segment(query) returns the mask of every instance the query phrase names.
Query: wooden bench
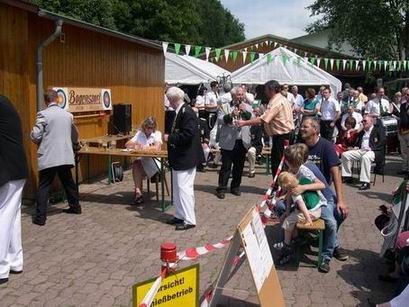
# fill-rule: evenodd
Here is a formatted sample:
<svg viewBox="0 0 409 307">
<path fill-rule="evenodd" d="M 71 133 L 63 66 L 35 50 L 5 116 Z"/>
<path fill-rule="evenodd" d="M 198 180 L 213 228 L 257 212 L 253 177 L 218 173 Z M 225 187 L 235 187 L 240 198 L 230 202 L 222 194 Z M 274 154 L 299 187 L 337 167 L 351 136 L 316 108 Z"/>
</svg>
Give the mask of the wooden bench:
<svg viewBox="0 0 409 307">
<path fill-rule="evenodd" d="M 296 227 L 299 233 L 307 231 L 311 231 L 318 232 L 318 238 L 319 242 L 318 251 L 318 256 L 317 267 L 321 264 L 322 260 L 323 238 L 323 233 L 325 229 L 325 225 L 324 220 L 320 218 L 314 221 L 313 221 L 312 225 L 308 226 L 301 222 L 297 223 Z M 301 247 L 299 244 L 297 247 L 297 264 L 299 264 L 300 255 Z"/>
</svg>

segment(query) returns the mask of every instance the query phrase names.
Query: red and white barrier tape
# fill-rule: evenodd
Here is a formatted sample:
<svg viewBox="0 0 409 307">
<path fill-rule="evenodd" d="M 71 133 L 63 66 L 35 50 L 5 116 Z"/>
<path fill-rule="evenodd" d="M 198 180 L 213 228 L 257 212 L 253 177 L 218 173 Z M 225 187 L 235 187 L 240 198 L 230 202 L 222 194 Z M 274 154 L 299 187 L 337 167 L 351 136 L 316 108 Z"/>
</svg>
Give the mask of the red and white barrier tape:
<svg viewBox="0 0 409 307">
<path fill-rule="evenodd" d="M 195 247 L 189 248 L 183 251 L 178 253 L 178 257 L 179 261 L 184 260 L 194 260 L 198 258 L 200 256 L 204 255 L 217 249 L 219 249 L 223 248 L 229 244 L 233 237 L 231 236 L 222 241 L 214 244 L 206 244 L 205 246 L 199 247 Z"/>
<path fill-rule="evenodd" d="M 162 268 L 161 272 L 159 276 L 155 281 L 150 289 L 147 293 L 144 298 L 139 305 L 139 307 L 147 307 L 151 305 L 153 301 L 153 300 L 160 288 L 162 280 L 166 277 L 167 272 L 167 268 Z"/>
</svg>

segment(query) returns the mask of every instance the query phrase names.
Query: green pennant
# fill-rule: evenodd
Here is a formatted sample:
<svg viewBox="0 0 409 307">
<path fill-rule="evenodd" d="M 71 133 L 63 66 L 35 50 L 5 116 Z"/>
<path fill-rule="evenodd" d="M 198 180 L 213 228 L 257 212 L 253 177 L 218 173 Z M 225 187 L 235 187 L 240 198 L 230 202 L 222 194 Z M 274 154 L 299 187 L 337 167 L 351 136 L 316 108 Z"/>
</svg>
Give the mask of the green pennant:
<svg viewBox="0 0 409 307">
<path fill-rule="evenodd" d="M 372 61 L 368 59 L 366 60 L 367 62 L 367 70 L 370 71 L 371 69 Z"/>
<path fill-rule="evenodd" d="M 231 51 L 230 53 L 230 57 L 234 60 L 232 61 L 235 62 L 237 58 L 238 54 L 238 51 Z"/>
<path fill-rule="evenodd" d="M 179 54 L 181 46 L 182 45 L 178 43 L 174 43 L 175 53 L 178 54 Z"/>
<path fill-rule="evenodd" d="M 250 58 L 250 63 L 254 63 L 253 62 L 255 58 L 255 52 L 250 52 L 250 56 L 249 54 Z"/>
<path fill-rule="evenodd" d="M 195 46 L 194 56 L 197 58 L 199 55 L 202 48 L 201 46 Z"/>
<path fill-rule="evenodd" d="M 324 67 L 326 71 L 328 67 L 328 63 L 329 59 L 328 58 L 324 58 Z"/>
<path fill-rule="evenodd" d="M 309 57 L 309 61 L 313 66 L 315 64 L 316 58 L 314 57 L 310 58 Z"/>
<path fill-rule="evenodd" d="M 288 60 L 288 58 L 286 54 L 285 53 L 281 53 L 280 56 L 282 61 L 285 66 Z"/>
<path fill-rule="evenodd" d="M 354 68 L 353 64 L 353 60 L 351 58 L 349 61 L 350 70 L 353 70 Z"/>
<path fill-rule="evenodd" d="M 336 64 L 337 70 L 340 70 L 340 62 L 341 60 L 340 59 L 336 59 Z"/>
<path fill-rule="evenodd" d="M 267 56 L 267 62 L 269 65 L 272 61 L 272 57 L 271 53 L 268 53 Z"/>
<path fill-rule="evenodd" d="M 397 66 L 397 68 L 395 68 L 399 71 L 401 71 L 401 61 L 396 62 L 398 63 Z"/>
<path fill-rule="evenodd" d="M 215 53 L 216 57 L 215 55 L 216 61 L 220 61 L 219 60 L 221 53 L 221 48 L 217 48 L 215 49 Z"/>
</svg>

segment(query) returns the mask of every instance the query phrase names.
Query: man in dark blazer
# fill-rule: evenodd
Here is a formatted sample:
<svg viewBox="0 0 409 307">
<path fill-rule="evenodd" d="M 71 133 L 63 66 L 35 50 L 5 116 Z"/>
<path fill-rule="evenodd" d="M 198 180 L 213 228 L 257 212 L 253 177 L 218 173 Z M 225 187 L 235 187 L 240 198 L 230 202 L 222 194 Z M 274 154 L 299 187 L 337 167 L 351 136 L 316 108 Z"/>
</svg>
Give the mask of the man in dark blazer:
<svg viewBox="0 0 409 307">
<path fill-rule="evenodd" d="M 23 269 L 23 252 L 21 238 L 21 205 L 22 193 L 28 173 L 26 157 L 23 146 L 22 132 L 20 119 L 18 113 L 10 102 L 6 97 L 0 95 L 0 284 L 8 283 L 9 273 L 21 273 Z"/>
<path fill-rule="evenodd" d="M 190 106 L 183 102 L 184 92 L 180 89 L 176 87 L 170 87 L 166 93 L 168 99 L 170 104 L 176 111 L 176 116 L 170 134 L 165 134 L 164 139 L 168 145 L 168 157 L 169 163 L 172 169 L 173 183 L 173 198 L 176 210 L 174 218 L 167 223 L 176 225 L 176 230 L 186 230 L 195 227 L 196 221 L 194 207 L 195 203 L 194 192 L 194 182 L 199 155 L 199 152 L 203 150 L 200 145 L 197 116 Z"/>
<path fill-rule="evenodd" d="M 342 165 L 342 176 L 344 182 L 349 183 L 352 181 L 351 164 L 352 161 L 360 161 L 361 165 L 360 176 L 361 185 L 360 190 L 366 190 L 370 189 L 370 170 L 372 161 L 376 163 L 375 169 L 375 173 L 382 174 L 384 165 L 386 136 L 384 127 L 380 125 L 374 125 L 374 118 L 368 115 L 363 118 L 363 130 L 358 135 L 355 148 L 344 152 L 341 157 Z"/>
<path fill-rule="evenodd" d="M 46 213 L 48 198 L 48 193 L 56 174 L 57 174 L 65 190 L 70 207 L 62 212 L 73 214 L 81 214 L 81 207 L 79 203 L 79 198 L 76 185 L 72 178 L 71 169 L 75 164 L 74 159 L 73 144 L 78 144 L 78 132 L 73 122 L 73 115 L 59 107 L 57 103 L 58 93 L 53 90 L 47 90 L 44 95 L 44 98 L 47 108 L 37 113 L 36 121 L 31 133 L 31 138 L 34 143 L 38 145 L 38 152 L 39 186 L 37 194 L 37 204 L 36 213 L 33 219 L 33 223 L 41 226 L 45 225 L 46 219 Z"/>
</svg>

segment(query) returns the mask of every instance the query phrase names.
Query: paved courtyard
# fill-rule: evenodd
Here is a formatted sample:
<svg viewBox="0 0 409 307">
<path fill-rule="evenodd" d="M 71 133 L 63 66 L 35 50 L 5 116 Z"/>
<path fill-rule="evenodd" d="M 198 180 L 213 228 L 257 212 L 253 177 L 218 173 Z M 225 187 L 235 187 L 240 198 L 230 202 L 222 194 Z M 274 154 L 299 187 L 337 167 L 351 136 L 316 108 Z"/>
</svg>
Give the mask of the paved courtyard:
<svg viewBox="0 0 409 307">
<path fill-rule="evenodd" d="M 164 222 L 172 216 L 174 207 L 162 214 L 154 201 L 147 202 L 143 208 L 130 207 L 133 192 L 131 174 L 127 172 L 123 183 L 107 185 L 106 179 L 90 184 L 84 184 L 80 186 L 83 209 L 83 214 L 79 216 L 64 215 L 61 210 L 67 205 L 61 203 L 51 206 L 46 226 L 42 228 L 31 223 L 32 207 L 23 207 L 23 241 L 25 265 L 23 275 L 10 275 L 10 281 L 6 287 L 0 287 L 0 306 L 131 306 L 132 284 L 157 276 L 160 267 L 159 248 L 162 242 L 175 242 L 180 250 L 219 241 L 233 233 L 237 224 L 248 209 L 260 200 L 271 178 L 264 174 L 264 168 L 259 168 L 255 178 L 243 177 L 241 198 L 226 193 L 226 199 L 220 200 L 213 195 L 218 178 L 214 169 L 197 175 L 195 188 L 198 226 L 185 232 L 175 232 L 173 227 Z M 402 179 L 395 175 L 399 167 L 399 158 L 392 156 L 388 158 L 386 182 L 379 175 L 376 184 L 370 191 L 358 192 L 358 185 L 345 187 L 346 199 L 350 209 L 350 216 L 342 227 L 341 236 L 342 246 L 349 251 L 350 259 L 345 262 L 332 261 L 330 274 L 319 273 L 315 268 L 289 266 L 277 269 L 287 306 L 369 306 L 369 302 L 381 302 L 390 298 L 394 290 L 393 286 L 378 281 L 377 275 L 386 270 L 383 260 L 378 257 L 382 240 L 373 222 L 378 213 L 377 208 L 382 204 L 391 200 L 391 191 Z M 220 306 L 257 306 L 258 302 L 248 265 L 244 264 L 238 272 L 226 286 Z M 226 249 L 222 249 L 197 259 L 200 266 L 200 294 L 216 279 L 222 263 Z M 267 227 L 267 233 L 272 241 L 277 240 L 275 228 Z M 189 265 L 196 262 L 182 262 L 181 267 Z"/>
</svg>

